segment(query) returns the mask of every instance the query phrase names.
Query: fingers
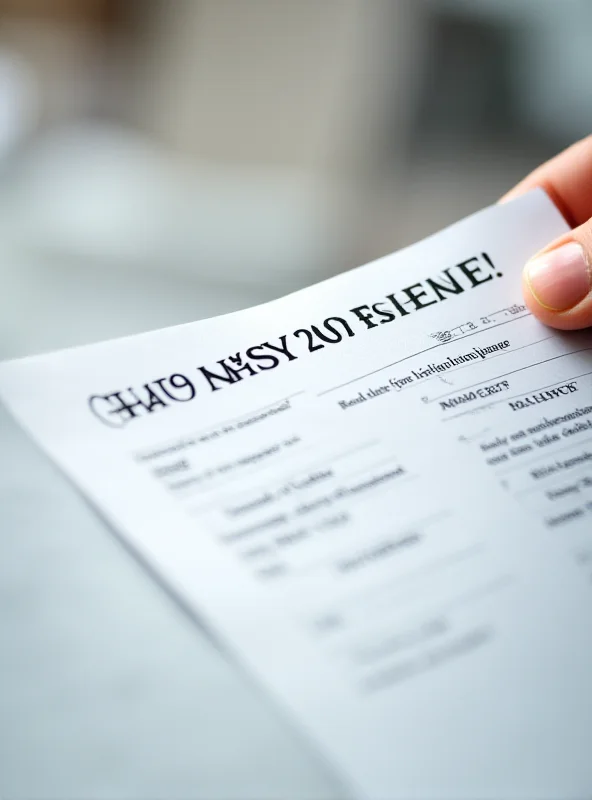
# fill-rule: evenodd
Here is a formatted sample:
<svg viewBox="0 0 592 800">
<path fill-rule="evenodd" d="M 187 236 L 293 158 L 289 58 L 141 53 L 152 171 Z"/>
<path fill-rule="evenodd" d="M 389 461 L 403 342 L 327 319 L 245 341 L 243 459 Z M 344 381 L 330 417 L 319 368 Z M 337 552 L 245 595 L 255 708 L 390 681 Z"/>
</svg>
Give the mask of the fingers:
<svg viewBox="0 0 592 800">
<path fill-rule="evenodd" d="M 569 223 L 573 226 L 581 225 L 592 217 L 592 135 L 575 144 L 538 168 L 501 199 L 509 200 L 533 188 L 542 187 L 551 198 Z"/>
<path fill-rule="evenodd" d="M 566 330 L 577 329 L 592 326 L 592 220 L 589 221 L 554 242 L 527 262 L 523 272 L 523 292 L 527 306 L 542 322 L 556 328 Z"/>
<path fill-rule="evenodd" d="M 528 262 L 523 271 L 523 292 L 527 306 L 541 321 L 555 328 L 566 330 L 585 328 L 592 324 L 592 135 L 574 145 L 538 168 L 501 199 L 508 200 L 536 187 L 542 187 L 552 199 L 574 230 L 559 239 L 552 242 Z"/>
</svg>

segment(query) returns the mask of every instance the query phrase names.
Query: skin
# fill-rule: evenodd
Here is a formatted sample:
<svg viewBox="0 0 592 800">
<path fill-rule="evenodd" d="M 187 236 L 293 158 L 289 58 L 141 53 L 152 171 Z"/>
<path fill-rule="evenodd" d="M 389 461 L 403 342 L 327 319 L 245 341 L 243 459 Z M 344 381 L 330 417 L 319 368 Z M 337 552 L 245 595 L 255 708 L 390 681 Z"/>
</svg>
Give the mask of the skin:
<svg viewBox="0 0 592 800">
<path fill-rule="evenodd" d="M 592 135 L 573 145 L 535 170 L 502 198 L 502 202 L 512 199 L 536 187 L 544 188 L 574 230 L 550 243 L 532 258 L 548 253 L 569 242 L 577 242 L 582 246 L 587 264 L 592 266 Z M 532 313 L 544 323 L 552 327 L 565 330 L 581 329 L 592 326 L 592 291 L 574 307 L 565 311 L 554 311 L 541 304 L 531 290 L 525 269 L 522 282 L 525 301 Z"/>
</svg>

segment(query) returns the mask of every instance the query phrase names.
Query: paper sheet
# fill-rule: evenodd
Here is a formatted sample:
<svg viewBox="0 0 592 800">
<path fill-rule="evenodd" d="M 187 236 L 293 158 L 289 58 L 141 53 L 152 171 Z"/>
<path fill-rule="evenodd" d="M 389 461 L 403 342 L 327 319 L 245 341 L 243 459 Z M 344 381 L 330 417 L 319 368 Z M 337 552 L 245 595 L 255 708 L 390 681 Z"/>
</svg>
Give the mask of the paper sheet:
<svg viewBox="0 0 592 800">
<path fill-rule="evenodd" d="M 356 797 L 371 798 L 580 798 L 592 793 L 592 701 L 592 337 L 590 332 L 558 334 L 537 323 L 521 302 L 519 274 L 525 259 L 568 227 L 543 192 L 534 192 L 512 203 L 488 209 L 408 249 L 275 302 L 224 317 L 0 365 L 0 394 L 14 415 L 175 594 L 196 613 L 289 712 Z"/>
</svg>

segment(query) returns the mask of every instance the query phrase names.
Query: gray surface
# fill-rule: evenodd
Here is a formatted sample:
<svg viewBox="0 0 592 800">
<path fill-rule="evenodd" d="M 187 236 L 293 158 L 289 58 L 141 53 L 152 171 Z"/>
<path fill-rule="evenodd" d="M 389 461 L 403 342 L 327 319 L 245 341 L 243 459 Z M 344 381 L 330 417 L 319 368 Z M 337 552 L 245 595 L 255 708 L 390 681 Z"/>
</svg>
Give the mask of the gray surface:
<svg viewBox="0 0 592 800">
<path fill-rule="evenodd" d="M 148 575 L 58 471 L 0 409 L 0 798 L 209 798 L 323 798 L 340 796 L 338 783 L 305 740 L 263 690 L 231 663 Z"/>
</svg>

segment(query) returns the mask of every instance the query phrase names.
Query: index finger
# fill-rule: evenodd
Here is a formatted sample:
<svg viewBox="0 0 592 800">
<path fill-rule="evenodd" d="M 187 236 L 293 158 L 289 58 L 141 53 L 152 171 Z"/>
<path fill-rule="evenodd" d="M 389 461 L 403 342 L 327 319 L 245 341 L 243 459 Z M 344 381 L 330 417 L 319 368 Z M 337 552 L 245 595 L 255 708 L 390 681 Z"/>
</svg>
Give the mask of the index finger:
<svg viewBox="0 0 592 800">
<path fill-rule="evenodd" d="M 592 136 L 588 136 L 553 158 L 536 169 L 502 198 L 502 202 L 511 199 L 533 188 L 540 187 L 544 189 L 572 227 L 579 226 L 592 217 Z"/>
</svg>

